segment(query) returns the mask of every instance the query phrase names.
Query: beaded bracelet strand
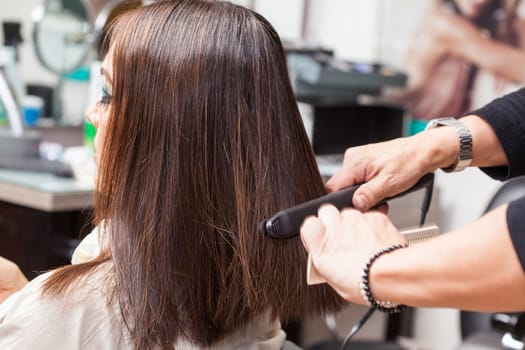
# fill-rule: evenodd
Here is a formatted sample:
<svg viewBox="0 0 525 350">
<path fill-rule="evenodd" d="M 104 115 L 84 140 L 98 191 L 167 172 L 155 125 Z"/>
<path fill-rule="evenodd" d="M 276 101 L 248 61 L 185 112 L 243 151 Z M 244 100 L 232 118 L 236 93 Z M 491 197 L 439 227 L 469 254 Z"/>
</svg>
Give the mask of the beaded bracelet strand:
<svg viewBox="0 0 525 350">
<path fill-rule="evenodd" d="M 371 306 L 380 311 L 383 312 L 392 314 L 402 312 L 406 307 L 406 305 L 400 304 L 396 304 L 389 301 L 380 301 L 375 298 L 370 290 L 369 279 L 370 268 L 374 261 L 379 257 L 384 254 L 389 253 L 395 250 L 408 247 L 408 244 L 398 244 L 387 247 L 381 249 L 371 256 L 362 272 L 362 276 L 360 286 L 360 291 L 365 301 L 369 302 Z"/>
</svg>

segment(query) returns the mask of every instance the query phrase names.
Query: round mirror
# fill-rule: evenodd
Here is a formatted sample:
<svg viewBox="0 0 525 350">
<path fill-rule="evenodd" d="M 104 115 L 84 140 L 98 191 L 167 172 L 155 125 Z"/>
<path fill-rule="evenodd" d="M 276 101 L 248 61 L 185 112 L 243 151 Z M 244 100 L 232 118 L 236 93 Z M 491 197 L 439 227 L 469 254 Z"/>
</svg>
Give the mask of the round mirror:
<svg viewBox="0 0 525 350">
<path fill-rule="evenodd" d="M 62 76 L 73 71 L 84 62 L 92 47 L 93 41 L 92 31 L 86 7 L 83 0 L 46 0 L 35 9 L 32 16 L 33 24 L 33 38 L 35 50 L 39 60 L 49 70 Z"/>
</svg>

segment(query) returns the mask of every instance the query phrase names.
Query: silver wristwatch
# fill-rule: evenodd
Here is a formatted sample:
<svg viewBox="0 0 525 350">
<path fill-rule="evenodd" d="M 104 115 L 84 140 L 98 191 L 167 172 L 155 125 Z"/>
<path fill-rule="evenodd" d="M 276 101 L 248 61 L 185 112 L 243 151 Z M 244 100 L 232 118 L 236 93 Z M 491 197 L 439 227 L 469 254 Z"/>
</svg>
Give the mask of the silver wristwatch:
<svg viewBox="0 0 525 350">
<path fill-rule="evenodd" d="M 473 146 L 472 136 L 470 131 L 468 127 L 464 124 L 456 119 L 447 117 L 448 118 L 439 118 L 430 120 L 427 124 L 425 130 L 426 130 L 442 126 L 449 126 L 454 128 L 459 138 L 460 148 L 459 153 L 457 159 L 454 164 L 449 167 L 441 169 L 447 172 L 455 172 L 460 171 L 464 169 L 469 166 L 472 160 L 472 152 Z"/>
</svg>

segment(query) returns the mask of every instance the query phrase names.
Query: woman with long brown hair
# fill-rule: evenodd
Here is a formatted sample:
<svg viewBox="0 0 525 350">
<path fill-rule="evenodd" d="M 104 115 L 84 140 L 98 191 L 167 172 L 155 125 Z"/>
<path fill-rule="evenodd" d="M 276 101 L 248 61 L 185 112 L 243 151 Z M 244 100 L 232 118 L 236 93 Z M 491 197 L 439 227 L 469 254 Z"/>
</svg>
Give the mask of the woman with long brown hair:
<svg viewBox="0 0 525 350">
<path fill-rule="evenodd" d="M 278 210 L 326 193 L 291 90 L 283 50 L 277 34 L 267 21 L 252 11 L 225 2 L 188 0 L 158 2 L 123 14 L 111 28 L 108 53 L 102 65 L 104 96 L 90 117 L 98 129 L 95 142 L 98 166 L 95 209 L 100 253 L 87 262 L 66 267 L 40 276 L 0 306 L 0 348 L 111 348 L 160 349 L 183 348 L 249 348 L 280 349 L 285 337 L 278 322 L 295 320 L 304 315 L 337 310 L 343 303 L 328 286 L 306 287 L 306 255 L 299 240 L 280 241 L 267 238 L 258 232 L 258 222 Z"/>
</svg>

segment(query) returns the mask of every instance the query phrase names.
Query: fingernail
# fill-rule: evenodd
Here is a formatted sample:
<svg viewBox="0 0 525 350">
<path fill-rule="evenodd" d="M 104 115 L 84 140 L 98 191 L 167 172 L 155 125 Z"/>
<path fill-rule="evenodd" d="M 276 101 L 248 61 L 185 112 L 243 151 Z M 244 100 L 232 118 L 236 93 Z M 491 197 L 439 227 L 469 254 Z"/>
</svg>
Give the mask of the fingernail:
<svg viewBox="0 0 525 350">
<path fill-rule="evenodd" d="M 353 201 L 357 208 L 361 209 L 365 209 L 368 208 L 368 204 L 369 204 L 367 197 L 364 195 L 360 194 L 356 196 Z"/>
</svg>

